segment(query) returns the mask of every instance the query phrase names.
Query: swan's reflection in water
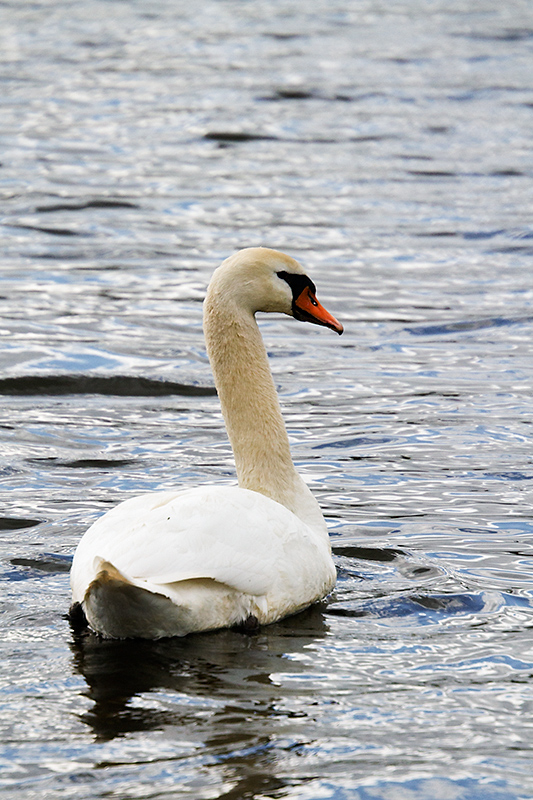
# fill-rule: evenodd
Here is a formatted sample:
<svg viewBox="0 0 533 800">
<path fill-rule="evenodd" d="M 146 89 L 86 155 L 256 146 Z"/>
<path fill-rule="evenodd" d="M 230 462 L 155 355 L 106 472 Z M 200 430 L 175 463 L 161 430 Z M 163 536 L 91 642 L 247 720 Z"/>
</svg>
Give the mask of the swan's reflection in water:
<svg viewBox="0 0 533 800">
<path fill-rule="evenodd" d="M 219 788 L 216 797 L 228 799 L 259 796 L 284 797 L 290 789 L 308 779 L 291 777 L 288 781 L 278 774 L 280 752 L 299 748 L 306 739 L 304 731 L 307 712 L 299 690 L 297 708 L 284 691 L 279 673 L 304 674 L 309 668 L 297 658 L 310 645 L 325 637 L 328 629 L 323 614 L 324 604 L 318 604 L 300 614 L 251 634 L 230 630 L 159 641 L 123 640 L 104 640 L 89 632 L 74 636 L 71 644 L 76 671 L 82 674 L 87 684 L 87 694 L 95 705 L 80 718 L 92 729 L 95 739 L 106 750 L 114 739 L 113 749 L 125 737 L 125 744 L 137 744 L 138 764 L 145 758 L 159 760 L 182 783 L 185 764 L 190 758 L 192 784 L 206 769 Z M 97 764 L 101 767 L 122 769 L 125 764 L 118 759 Z M 144 748 L 150 738 L 153 745 L 148 756 Z M 310 687 L 309 692 L 309 706 L 315 700 Z"/>
<path fill-rule="evenodd" d="M 236 786 L 218 797 L 252 797 L 260 793 L 283 797 L 286 782 L 276 775 L 276 746 L 283 738 L 283 749 L 297 747 L 307 713 L 299 691 L 298 708 L 284 697 L 284 689 L 275 675 L 281 673 L 303 673 L 310 668 L 299 662 L 298 657 L 311 644 L 325 637 L 328 629 L 323 614 L 324 604 L 317 604 L 303 613 L 262 629 L 253 635 L 231 630 L 156 641 L 130 640 L 104 640 L 89 632 L 75 635 L 71 643 L 76 671 L 82 674 L 87 684 L 87 694 L 95 705 L 80 718 L 92 729 L 96 741 L 103 743 L 139 732 L 164 731 L 165 741 L 189 742 L 203 753 L 205 764 L 223 765 L 224 775 Z M 291 734 L 291 718 L 298 724 Z M 309 687 L 309 705 L 315 700 Z"/>
</svg>

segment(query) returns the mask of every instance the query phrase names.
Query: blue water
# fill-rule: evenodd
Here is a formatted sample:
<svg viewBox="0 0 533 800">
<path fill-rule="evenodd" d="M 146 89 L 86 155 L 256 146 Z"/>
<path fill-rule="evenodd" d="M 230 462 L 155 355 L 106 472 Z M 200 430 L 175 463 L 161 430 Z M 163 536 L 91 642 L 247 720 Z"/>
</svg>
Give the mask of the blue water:
<svg viewBox="0 0 533 800">
<path fill-rule="evenodd" d="M 1 558 L 0 785 L 8 798 L 297 800 L 531 800 L 533 796 L 533 481 L 531 420 L 533 311 L 532 250 L 533 172 L 533 8 L 526 2 L 407 0 L 396 2 L 229 1 L 11 0 L 0 5 L 1 154 L 0 347 Z M 326 602 L 250 637 L 231 630 L 161 642 L 112 642 L 72 634 L 64 616 L 69 604 L 68 568 L 76 545 L 88 525 L 115 502 L 146 490 L 234 481 L 234 468 L 203 344 L 200 305 L 213 268 L 238 248 L 262 243 L 299 258 L 317 284 L 321 301 L 345 326 L 345 336 L 270 315 L 260 320 L 298 468 L 316 494 L 328 519 L 339 576 L 336 591 Z"/>
</svg>

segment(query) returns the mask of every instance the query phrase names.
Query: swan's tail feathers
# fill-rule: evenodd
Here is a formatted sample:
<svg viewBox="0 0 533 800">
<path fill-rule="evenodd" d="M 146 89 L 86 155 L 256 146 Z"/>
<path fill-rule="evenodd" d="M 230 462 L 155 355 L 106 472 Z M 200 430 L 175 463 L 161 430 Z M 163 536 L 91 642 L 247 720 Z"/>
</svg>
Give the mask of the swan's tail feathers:
<svg viewBox="0 0 533 800">
<path fill-rule="evenodd" d="M 87 589 L 82 606 L 89 624 L 94 630 L 108 638 L 160 638 L 168 636 L 183 635 L 188 632 L 185 619 L 180 623 L 180 617 L 187 617 L 187 611 L 176 606 L 168 597 L 137 585 L 108 561 L 101 560 L 97 567 L 97 574 Z"/>
<path fill-rule="evenodd" d="M 258 625 L 259 604 L 264 598 L 253 598 L 238 591 L 224 583 L 207 577 L 188 578 L 167 583 L 140 580 L 126 576 L 111 563 L 103 559 L 97 559 L 94 571 L 96 575 L 87 588 L 82 605 L 86 617 L 91 628 L 107 638 L 142 638 L 153 639 L 175 636 L 182 636 L 195 631 L 205 631 L 245 623 Z"/>
</svg>

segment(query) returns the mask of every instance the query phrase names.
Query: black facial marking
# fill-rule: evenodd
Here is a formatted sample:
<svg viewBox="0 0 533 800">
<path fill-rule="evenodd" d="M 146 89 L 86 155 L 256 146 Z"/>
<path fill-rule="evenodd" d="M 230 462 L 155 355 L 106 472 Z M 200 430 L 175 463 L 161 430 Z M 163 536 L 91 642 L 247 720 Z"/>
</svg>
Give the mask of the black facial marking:
<svg viewBox="0 0 533 800">
<path fill-rule="evenodd" d="M 313 298 L 316 293 L 316 287 L 309 277 L 303 274 L 291 273 L 284 271 L 280 271 L 276 275 L 287 282 L 292 291 L 292 311 L 294 318 L 298 320 L 311 322 L 319 324 L 316 319 L 309 314 L 301 310 L 296 304 L 297 299 L 307 287 L 310 291 Z"/>
<path fill-rule="evenodd" d="M 293 298 L 293 302 L 297 299 L 305 288 L 309 287 L 314 296 L 316 293 L 316 287 L 309 277 L 303 274 L 291 273 L 284 271 L 277 272 L 277 276 L 286 281 L 292 290 Z"/>
</svg>

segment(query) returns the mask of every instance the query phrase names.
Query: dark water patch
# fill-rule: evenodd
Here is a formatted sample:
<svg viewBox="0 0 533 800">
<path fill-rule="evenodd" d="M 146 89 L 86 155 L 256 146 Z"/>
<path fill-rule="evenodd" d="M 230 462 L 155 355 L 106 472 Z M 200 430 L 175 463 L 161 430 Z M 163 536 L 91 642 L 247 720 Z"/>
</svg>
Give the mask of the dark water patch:
<svg viewBox="0 0 533 800">
<path fill-rule="evenodd" d="M 490 239 L 501 235 L 507 232 L 503 229 L 498 229 L 490 231 L 467 231 L 462 234 L 463 238 L 467 240 L 481 240 Z"/>
<path fill-rule="evenodd" d="M 509 471 L 505 472 L 485 472 L 481 475 L 483 479 L 487 478 L 492 480 L 513 481 L 526 481 L 533 480 L 533 475 L 529 475 L 518 471 Z"/>
<path fill-rule="evenodd" d="M 76 375 L 35 375 L 0 379 L 0 395 L 59 395 L 82 394 L 97 394 L 115 396 L 166 396 L 170 395 L 193 396 L 211 396 L 216 395 L 215 387 L 206 387 L 134 376 L 98 376 Z"/>
<path fill-rule="evenodd" d="M 22 518 L 0 517 L 0 531 L 16 530 L 34 527 L 40 524 L 44 520 Z"/>
<path fill-rule="evenodd" d="M 105 199 L 94 199 L 92 200 L 75 203 L 60 203 L 40 206 L 36 207 L 36 211 L 43 213 L 61 211 L 73 211 L 82 210 L 90 208 L 140 208 L 137 204 L 128 201 Z"/>
<path fill-rule="evenodd" d="M 78 459 L 66 461 L 53 457 L 46 457 L 42 458 L 36 457 L 27 459 L 25 463 L 40 465 L 46 465 L 57 466 L 76 469 L 112 469 L 131 465 L 137 463 L 134 459 L 100 459 L 96 458 Z"/>
<path fill-rule="evenodd" d="M 403 575 L 412 579 L 415 580 L 419 578 L 425 578 L 441 575 L 443 572 L 436 567 L 430 566 L 412 566 L 408 565 L 407 567 L 401 570 Z"/>
<path fill-rule="evenodd" d="M 271 95 L 261 96 L 256 99 L 262 101 L 268 101 L 273 102 L 289 100 L 314 100 L 346 102 L 352 102 L 353 98 L 349 95 L 339 94 L 330 95 L 324 94 L 316 90 L 294 89 L 279 89 L 274 91 Z"/>
<path fill-rule="evenodd" d="M 325 99 L 320 94 L 320 93 L 314 90 L 296 89 L 277 89 L 273 94 L 257 98 L 258 100 L 267 101 L 297 100 L 318 99 Z"/>
<path fill-rule="evenodd" d="M 49 227 L 18 224 L 9 224 L 6 226 L 18 229 L 40 232 L 50 235 L 61 236 L 65 237 L 86 236 L 93 235 L 85 232 L 82 233 L 65 228 L 56 228 Z"/>
<path fill-rule="evenodd" d="M 129 466 L 138 463 L 133 459 L 95 459 L 79 459 L 61 462 L 61 466 L 76 469 L 115 469 L 120 467 Z"/>
<path fill-rule="evenodd" d="M 368 437 L 355 437 L 350 439 L 333 441 L 313 446 L 312 450 L 318 450 L 328 448 L 337 448 L 342 449 L 350 447 L 356 447 L 369 445 L 384 444 L 389 443 L 394 440 L 390 437 L 380 437 L 376 438 Z"/>
<path fill-rule="evenodd" d="M 410 598 L 413 603 L 425 609 L 433 611 L 445 611 L 448 613 L 462 613 L 466 611 L 478 611 L 482 609 L 484 605 L 483 598 L 479 595 L 458 595 L 455 594 L 451 595 L 414 595 Z"/>
<path fill-rule="evenodd" d="M 461 34 L 454 34 L 457 36 L 464 36 L 471 39 L 485 41 L 493 41 L 508 42 L 525 41 L 533 38 L 533 29 L 523 28 L 509 28 L 502 31 L 490 32 L 472 32 Z"/>
<path fill-rule="evenodd" d="M 283 41 L 284 40 L 291 40 L 301 38 L 307 38 L 307 34 L 294 33 L 267 32 L 263 34 L 265 37 Z"/>
<path fill-rule="evenodd" d="M 473 90 L 469 91 L 463 92 L 459 94 L 452 94 L 448 96 L 448 99 L 452 101 L 463 103 L 472 101 L 476 98 L 477 92 Z"/>
<path fill-rule="evenodd" d="M 10 562 L 13 566 L 19 566 L 43 573 L 65 573 L 69 572 L 72 564 L 72 556 L 65 556 L 57 554 L 44 554 L 41 556 L 30 558 L 19 557 L 11 559 Z"/>
<path fill-rule="evenodd" d="M 409 174 L 417 177 L 438 178 L 443 178 L 458 177 L 458 173 L 453 171 L 437 170 L 407 170 L 407 174 Z"/>
<path fill-rule="evenodd" d="M 386 99 L 390 97 L 390 93 L 385 91 L 366 91 L 352 96 L 352 100 L 355 102 L 363 102 L 368 100 L 385 98 Z"/>
<path fill-rule="evenodd" d="M 507 552 L 511 555 L 517 556 L 521 558 L 533 558 L 533 549 L 531 550 L 508 550 Z"/>
<path fill-rule="evenodd" d="M 236 143 L 243 143 L 255 141 L 276 141 L 297 144 L 331 144 L 354 143 L 379 142 L 386 140 L 401 138 L 394 134 L 381 134 L 356 136 L 345 138 L 323 137 L 302 138 L 292 137 L 282 137 L 264 134 L 256 134 L 225 132 L 210 132 L 203 135 L 204 139 L 216 141 L 221 145 Z"/>
<path fill-rule="evenodd" d="M 417 237 L 461 237 L 466 240 L 487 240 L 499 236 L 508 234 L 508 231 L 501 229 L 489 231 L 452 231 L 448 230 L 430 231 L 426 231 L 414 234 Z"/>
<path fill-rule="evenodd" d="M 12 476 L 18 474 L 22 471 L 10 465 L 8 466 L 4 466 L 0 467 L 0 479 Z"/>
<path fill-rule="evenodd" d="M 481 476 L 483 479 L 488 478 L 489 480 L 504 481 L 533 481 L 533 475 L 526 475 L 525 473 L 516 471 L 517 472 L 484 472 Z"/>
<path fill-rule="evenodd" d="M 488 252 L 494 253 L 507 254 L 511 254 L 518 253 L 522 255 L 533 255 L 533 247 L 524 245 L 525 246 L 517 245 L 509 245 L 511 246 L 506 246 L 492 249 Z"/>
<path fill-rule="evenodd" d="M 526 240 L 533 239 L 533 230 L 527 229 L 523 230 L 514 231 L 512 235 L 515 239 Z"/>
<path fill-rule="evenodd" d="M 97 712 L 93 709 L 81 715 L 80 719 L 94 731 L 96 742 L 104 742 L 130 734 L 181 726 L 192 722 L 191 717 L 170 711 L 163 711 L 152 708 L 146 709 L 120 706 L 117 698 L 114 702 L 100 703 Z M 103 761 L 98 763 L 99 769 L 116 767 L 116 762 L 110 761 Z"/>
<path fill-rule="evenodd" d="M 422 325 L 414 327 L 405 328 L 404 330 L 413 335 L 421 336 L 430 335 L 443 335 L 452 333 L 479 330 L 489 328 L 510 326 L 533 322 L 533 316 L 510 318 L 497 317 L 485 319 L 461 321 L 440 324 L 428 325 Z"/>
<path fill-rule="evenodd" d="M 338 605 L 332 604 L 327 607 L 325 614 L 344 617 L 375 617 L 380 618 L 417 616 L 420 622 L 432 622 L 435 615 L 459 615 L 477 613 L 481 612 L 485 607 L 485 602 L 482 594 L 438 594 L 433 595 L 425 594 L 416 594 L 390 598 L 381 598 L 351 605 Z"/>
<path fill-rule="evenodd" d="M 410 65 L 418 66 L 422 67 L 425 65 L 430 63 L 431 59 L 427 57 L 405 57 L 398 56 L 394 57 L 388 57 L 383 59 L 384 62 L 392 63 L 399 66 Z"/>
<path fill-rule="evenodd" d="M 350 137 L 347 141 L 355 143 L 376 142 L 380 142 L 394 139 L 398 139 L 402 137 L 395 134 L 377 134 L 373 135 L 362 135 L 358 136 Z"/>
<path fill-rule="evenodd" d="M 481 240 L 490 239 L 507 233 L 507 231 L 499 229 L 500 230 L 488 231 L 466 231 L 466 232 L 442 230 L 443 231 L 431 231 L 418 233 L 414 236 L 421 237 L 461 237 L 467 240 Z"/>
<path fill-rule="evenodd" d="M 514 169 L 505 169 L 490 171 L 489 175 L 496 177 L 525 177 L 527 174 L 519 170 Z"/>
<path fill-rule="evenodd" d="M 437 231 L 423 232 L 414 234 L 414 236 L 419 237 L 457 237 L 461 235 L 455 231 L 449 231 L 443 230 L 445 231 Z"/>
<path fill-rule="evenodd" d="M 349 558 L 383 562 L 390 562 L 407 555 L 405 551 L 395 548 L 375 548 L 346 545 L 337 545 L 332 548 L 335 555 L 342 556 Z"/>
<path fill-rule="evenodd" d="M 254 134 L 242 132 L 218 131 L 214 131 L 204 134 L 204 139 L 227 143 L 237 143 L 255 141 L 267 141 L 278 140 L 280 137 L 264 134 Z"/>
<path fill-rule="evenodd" d="M 66 249 L 62 252 L 55 251 L 51 252 L 41 252 L 36 254 L 35 258 L 41 261 L 86 261 L 86 250 L 78 250 L 74 252 L 71 250 L 67 251 Z M 107 267 L 98 265 L 97 268 L 101 270 L 107 269 Z M 95 269 L 95 265 L 91 265 L 91 269 Z"/>
</svg>

